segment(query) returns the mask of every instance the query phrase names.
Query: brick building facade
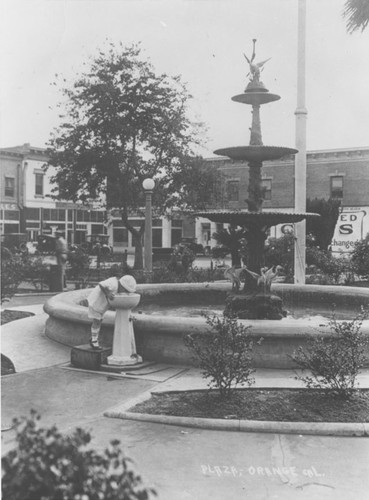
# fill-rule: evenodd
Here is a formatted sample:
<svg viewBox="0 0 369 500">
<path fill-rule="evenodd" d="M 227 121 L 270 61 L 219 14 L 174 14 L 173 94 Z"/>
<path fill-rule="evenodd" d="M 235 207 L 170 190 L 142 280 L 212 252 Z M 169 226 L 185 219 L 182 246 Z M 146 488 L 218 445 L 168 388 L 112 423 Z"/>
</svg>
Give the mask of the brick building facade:
<svg viewBox="0 0 369 500">
<path fill-rule="evenodd" d="M 307 153 L 307 198 L 339 199 L 341 203 L 341 212 L 332 243 L 332 251 L 347 251 L 353 246 L 354 242 L 363 238 L 369 231 L 369 147 L 359 148 L 311 151 Z M 287 211 L 293 211 L 294 205 L 294 157 L 290 156 L 278 161 L 264 162 L 262 172 L 262 180 L 265 191 L 264 211 L 275 209 Z M 249 175 L 249 170 L 246 162 L 238 162 L 223 158 L 213 158 L 208 160 L 218 169 L 224 185 L 224 197 L 217 201 L 217 208 L 242 209 L 248 209 L 246 204 Z M 211 235 L 216 229 L 216 225 L 203 219 L 197 221 L 196 232 L 199 242 L 206 243 Z M 281 225 L 271 229 L 271 236 L 281 236 Z"/>
</svg>

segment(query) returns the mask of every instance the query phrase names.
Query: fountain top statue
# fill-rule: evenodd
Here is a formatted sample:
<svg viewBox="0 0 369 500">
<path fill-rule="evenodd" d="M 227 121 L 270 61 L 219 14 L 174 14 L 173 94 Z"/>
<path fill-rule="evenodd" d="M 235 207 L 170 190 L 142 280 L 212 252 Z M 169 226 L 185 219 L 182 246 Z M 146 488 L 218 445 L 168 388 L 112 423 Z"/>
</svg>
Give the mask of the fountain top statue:
<svg viewBox="0 0 369 500">
<path fill-rule="evenodd" d="M 266 92 L 268 91 L 260 80 L 260 74 L 262 70 L 265 63 L 272 58 L 269 58 L 265 60 L 258 63 L 254 63 L 255 58 L 256 54 L 255 49 L 256 39 L 253 39 L 253 52 L 250 60 L 245 54 L 243 54 L 249 65 L 250 70 L 247 76 L 250 77 L 250 82 L 246 88 L 245 92 L 256 91 L 262 91 Z"/>
</svg>

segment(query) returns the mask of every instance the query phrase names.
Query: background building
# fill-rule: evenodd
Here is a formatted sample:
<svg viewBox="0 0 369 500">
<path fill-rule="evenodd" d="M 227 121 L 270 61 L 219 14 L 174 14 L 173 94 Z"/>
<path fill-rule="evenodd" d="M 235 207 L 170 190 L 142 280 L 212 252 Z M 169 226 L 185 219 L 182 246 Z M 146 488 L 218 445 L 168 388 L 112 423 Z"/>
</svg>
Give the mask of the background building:
<svg viewBox="0 0 369 500">
<path fill-rule="evenodd" d="M 97 234 L 106 232 L 104 223 L 105 217 L 105 211 L 92 206 L 88 207 L 72 203 L 67 201 L 63 202 L 53 200 L 51 196 L 52 192 L 52 186 L 49 180 L 53 173 L 52 167 L 45 171 L 48 160 L 46 149 L 33 147 L 28 144 L 21 146 L 0 149 L 1 192 L 0 197 L 0 234 L 19 233 L 26 233 L 28 241 L 35 241 L 40 234 L 53 234 L 57 230 L 63 231 L 69 243 L 83 243 L 87 234 Z"/>
</svg>

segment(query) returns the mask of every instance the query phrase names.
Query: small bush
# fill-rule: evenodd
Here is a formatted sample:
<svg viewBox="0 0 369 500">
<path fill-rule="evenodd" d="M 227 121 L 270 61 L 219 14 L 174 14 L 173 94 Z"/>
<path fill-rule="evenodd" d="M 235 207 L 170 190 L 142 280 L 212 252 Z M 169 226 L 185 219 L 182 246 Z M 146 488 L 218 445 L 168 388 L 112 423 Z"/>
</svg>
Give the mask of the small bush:
<svg viewBox="0 0 369 500">
<path fill-rule="evenodd" d="M 353 274 L 351 260 L 344 255 L 334 256 L 329 252 L 321 250 L 316 247 L 307 247 L 306 259 L 308 264 L 311 266 L 315 266 L 317 274 L 323 273 L 321 284 L 333 284 L 348 283 L 353 280 Z"/>
<path fill-rule="evenodd" d="M 89 271 L 90 259 L 89 255 L 80 248 L 77 248 L 69 252 L 68 259 L 67 278 L 73 280 L 78 281 L 83 285 L 88 279 Z"/>
<path fill-rule="evenodd" d="M 215 315 L 213 316 L 206 316 L 206 321 L 212 331 L 196 334 L 190 334 L 185 337 L 185 344 L 194 354 L 199 361 L 199 365 L 203 372 L 203 377 L 210 379 L 208 386 L 218 389 L 222 399 L 231 397 L 231 388 L 241 383 L 246 383 L 250 386 L 255 382 L 251 375 L 255 370 L 251 368 L 252 354 L 254 343 L 249 334 L 250 326 L 244 326 L 238 322 L 236 318 Z"/>
<path fill-rule="evenodd" d="M 132 468 L 130 459 L 124 456 L 119 446 L 119 441 L 114 440 L 102 455 L 87 447 L 91 439 L 90 433 L 78 428 L 71 435 L 63 436 L 55 426 L 48 428 L 39 428 L 37 422 L 40 417 L 32 410 L 30 418 L 14 419 L 13 423 L 16 429 L 16 437 L 17 447 L 2 458 L 3 475 L 2 480 L 2 498 L 12 500 L 146 500 L 157 494 L 154 490 L 143 486 L 141 478 Z"/>
<path fill-rule="evenodd" d="M 343 255 L 339 256 L 333 256 L 330 252 L 317 247 L 312 237 L 309 234 L 306 239 L 306 263 L 308 267 L 308 271 L 314 270 L 313 274 L 307 278 L 307 283 L 324 284 L 334 284 L 349 283 L 354 280 L 353 269 L 350 259 Z M 281 265 L 286 275 L 286 282 L 293 282 L 294 266 L 294 234 L 288 234 L 278 238 L 269 238 L 267 242 L 265 253 L 265 264 L 268 268 L 274 265 Z"/>
<path fill-rule="evenodd" d="M 10 251 L 2 247 L 1 256 L 1 304 L 5 301 L 10 299 L 16 292 L 22 280 L 23 272 L 23 262 L 21 256 L 17 255 L 13 255 Z"/>
<path fill-rule="evenodd" d="M 211 255 L 213 259 L 225 259 L 225 258 L 230 252 L 228 247 L 222 245 L 218 245 L 214 247 L 213 247 L 211 251 Z"/>
<path fill-rule="evenodd" d="M 269 269 L 270 267 L 279 265 L 283 267 L 284 272 L 286 276 L 286 282 L 293 282 L 294 266 L 294 236 L 291 234 L 287 234 L 279 238 L 270 238 L 267 240 L 265 252 L 265 266 Z"/>
<path fill-rule="evenodd" d="M 196 254 L 189 248 L 185 245 L 179 244 L 173 248 L 172 256 L 168 266 L 170 269 L 181 274 L 182 272 L 186 273 L 192 266 L 194 261 L 196 258 Z"/>
<path fill-rule="evenodd" d="M 327 338 L 321 335 L 311 340 L 306 348 L 300 347 L 290 356 L 300 369 L 310 371 L 312 375 L 297 375 L 296 378 L 304 382 L 308 388 L 329 389 L 339 397 L 348 397 L 355 386 L 357 376 L 366 359 L 365 351 L 369 343 L 369 339 L 364 337 L 361 331 L 362 321 L 368 317 L 368 310 L 363 310 L 357 317 L 350 321 L 337 321 L 335 316 L 327 323 L 333 335 Z"/>
<path fill-rule="evenodd" d="M 365 279 L 369 279 L 369 232 L 365 239 L 355 243 L 354 249 L 351 255 L 351 259 L 353 268 L 356 273 L 360 276 Z"/>
<path fill-rule="evenodd" d="M 50 267 L 43 263 L 42 257 L 32 258 L 34 257 L 23 257 L 22 270 L 22 280 L 26 281 L 30 281 L 36 289 L 43 289 L 44 284 L 48 284 L 50 277 Z"/>
</svg>

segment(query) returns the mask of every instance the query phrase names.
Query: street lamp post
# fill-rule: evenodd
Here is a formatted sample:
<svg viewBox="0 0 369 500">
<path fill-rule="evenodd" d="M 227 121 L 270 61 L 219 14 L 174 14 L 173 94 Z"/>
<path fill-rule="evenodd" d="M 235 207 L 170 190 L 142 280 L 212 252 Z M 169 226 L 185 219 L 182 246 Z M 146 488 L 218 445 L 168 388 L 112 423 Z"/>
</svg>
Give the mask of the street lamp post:
<svg viewBox="0 0 369 500">
<path fill-rule="evenodd" d="M 154 179 L 148 178 L 143 181 L 142 185 L 145 192 L 146 203 L 145 208 L 145 225 L 144 248 L 144 262 L 146 271 L 152 272 L 152 195 L 155 184 Z"/>
</svg>

